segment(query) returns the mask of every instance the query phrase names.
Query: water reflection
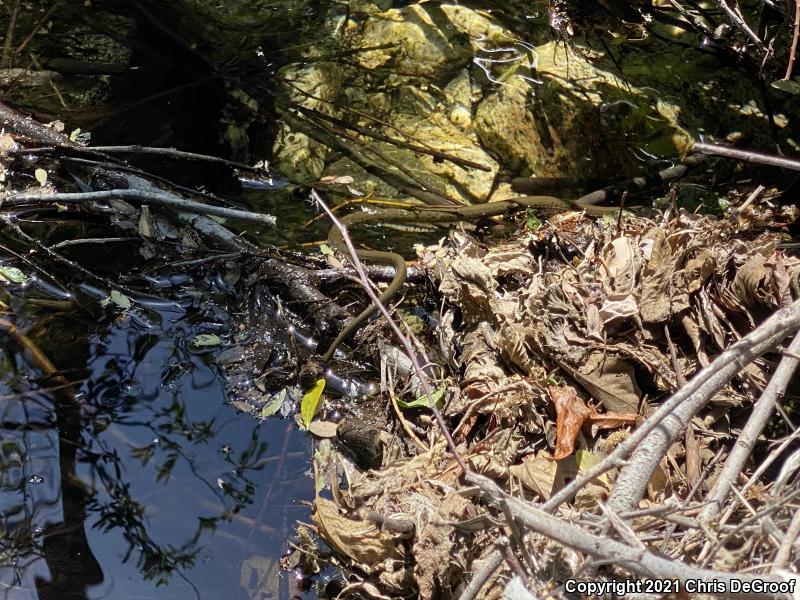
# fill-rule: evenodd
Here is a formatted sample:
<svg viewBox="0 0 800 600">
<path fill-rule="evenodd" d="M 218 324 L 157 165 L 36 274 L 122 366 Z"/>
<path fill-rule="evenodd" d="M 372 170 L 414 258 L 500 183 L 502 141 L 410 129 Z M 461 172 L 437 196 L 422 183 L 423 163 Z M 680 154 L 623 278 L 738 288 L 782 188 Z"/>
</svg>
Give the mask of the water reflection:
<svg viewBox="0 0 800 600">
<path fill-rule="evenodd" d="M 177 307 L 120 316 L 112 323 L 98 325 L 85 342 L 89 323 L 65 318 L 48 324 L 49 333 L 36 340 L 73 381 L 85 377 L 75 393 L 43 390 L 48 384 L 5 339 L 0 373 L 6 394 L 0 406 L 3 439 L 0 445 L 0 520 L 4 533 L 1 544 L 0 597 L 11 600 L 117 598 L 214 598 L 261 599 L 294 595 L 286 579 L 278 577 L 277 561 L 294 522 L 308 514 L 302 501 L 312 495 L 312 481 L 303 473 L 307 470 L 305 438 L 286 421 L 277 420 L 260 423 L 223 403 L 223 384 L 208 355 L 189 352 L 189 342 L 199 332 L 226 325 L 219 317 L 211 323 Z"/>
</svg>

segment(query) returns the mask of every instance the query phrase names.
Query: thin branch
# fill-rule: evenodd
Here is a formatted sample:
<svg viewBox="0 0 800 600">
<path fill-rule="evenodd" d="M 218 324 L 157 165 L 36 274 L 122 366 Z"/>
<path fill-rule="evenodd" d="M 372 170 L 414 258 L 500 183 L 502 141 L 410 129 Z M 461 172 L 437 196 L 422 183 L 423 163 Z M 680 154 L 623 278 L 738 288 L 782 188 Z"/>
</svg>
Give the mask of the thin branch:
<svg viewBox="0 0 800 600">
<path fill-rule="evenodd" d="M 610 470 L 623 464 L 625 459 L 638 447 L 647 436 L 660 429 L 662 436 L 669 433 L 664 428 L 664 422 L 677 409 L 685 403 L 689 404 L 692 415 L 700 407 L 749 363 L 762 354 L 772 349 L 790 333 L 800 328 L 800 300 L 785 308 L 778 310 L 766 321 L 720 355 L 709 365 L 696 374 L 686 385 L 671 396 L 607 457 L 552 496 L 542 507 L 546 511 L 553 511 L 591 481 Z M 647 485 L 648 475 L 641 484 Z M 632 482 L 636 489 L 640 487 L 638 483 Z"/>
<path fill-rule="evenodd" d="M 19 13 L 22 4 L 21 0 L 15 0 L 10 12 L 9 18 L 6 31 L 5 39 L 0 57 L 0 68 L 6 69 L 12 67 L 12 50 L 14 34 Z"/>
<path fill-rule="evenodd" d="M 774 568 L 784 568 L 788 566 L 791 559 L 793 546 L 800 536 L 800 511 L 796 511 L 794 515 L 776 555 L 774 562 Z"/>
<path fill-rule="evenodd" d="M 784 355 L 768 384 L 753 408 L 751 415 L 738 438 L 712 488 L 707 495 L 707 503 L 700 515 L 700 519 L 707 521 L 717 516 L 735 480 L 741 473 L 747 460 L 753 449 L 756 441 L 771 417 L 777 401 L 784 393 L 800 361 L 796 357 Z M 789 352 L 794 353 L 800 352 L 800 333 L 798 333 L 789 347 Z"/>
<path fill-rule="evenodd" d="M 781 577 L 766 575 L 751 576 L 740 573 L 730 573 L 698 568 L 662 556 L 640 548 L 636 548 L 609 538 L 592 534 L 581 528 L 505 493 L 490 478 L 470 471 L 465 477 L 468 482 L 478 486 L 487 497 L 499 505 L 504 504 L 507 509 L 520 524 L 559 543 L 601 560 L 612 563 L 631 572 L 647 578 L 693 580 L 709 584 L 709 589 L 719 589 L 724 586 L 725 592 L 710 594 L 722 598 L 762 600 L 783 598 L 789 600 L 790 596 L 765 592 L 733 593 L 729 591 L 733 582 L 745 584 L 757 581 L 766 581 L 785 584 L 787 580 Z"/>
<path fill-rule="evenodd" d="M 436 406 L 432 388 L 427 376 L 416 357 L 414 350 L 407 336 L 403 335 L 386 308 L 380 301 L 367 277 L 352 241 L 347 232 L 346 228 L 336 217 L 316 191 L 312 187 L 311 196 L 326 213 L 334 225 L 339 230 L 346 245 L 352 262 L 357 271 L 362 284 L 370 298 L 382 315 L 386 319 L 411 361 L 424 393 L 428 400 L 429 406 L 446 441 L 449 449 L 462 471 L 467 472 L 468 467 L 458 451 L 441 413 Z"/>
<path fill-rule="evenodd" d="M 464 590 L 458 600 L 473 600 L 476 598 L 483 587 L 497 570 L 503 562 L 502 554 L 498 550 L 494 550 L 485 560 L 485 562 L 480 571 L 474 574 L 470 582 Z"/>
<path fill-rule="evenodd" d="M 129 145 L 127 146 L 91 146 L 86 149 L 96 152 L 111 154 L 125 153 L 138 154 L 149 154 L 165 156 L 176 159 L 189 160 L 222 164 L 228 166 L 249 171 L 254 171 L 257 169 L 251 165 L 230 160 L 215 156 L 196 153 L 178 150 L 174 148 L 158 147 L 149 147 L 137 145 Z"/>
<path fill-rule="evenodd" d="M 751 162 L 798 171 L 800 171 L 800 161 L 785 158 L 766 154 L 742 150 L 720 145 L 695 142 L 692 146 L 691 151 L 709 155 L 715 155 Z"/>
<path fill-rule="evenodd" d="M 78 193 L 32 194 L 8 194 L 4 196 L 0 195 L 0 206 L 48 203 L 72 203 L 118 199 L 130 200 L 142 204 L 153 204 L 177 209 L 196 214 L 204 214 L 255 222 L 269 226 L 274 226 L 276 222 L 276 217 L 269 215 L 210 205 L 181 198 L 175 195 L 164 192 L 153 192 L 131 189 L 120 189 L 103 191 Z"/>
<path fill-rule="evenodd" d="M 787 68 L 785 73 L 784 80 L 789 80 L 793 72 L 797 49 L 800 36 L 800 0 L 795 0 L 795 14 L 793 36 L 787 64 Z"/>
<path fill-rule="evenodd" d="M 729 19 L 755 43 L 759 50 L 766 53 L 768 49 L 764 43 L 736 11 L 729 6 L 725 0 L 715 0 L 715 2 L 720 9 L 727 15 Z"/>
<path fill-rule="evenodd" d="M 15 50 L 15 55 L 18 55 L 33 39 L 43 26 L 47 23 L 54 13 L 63 2 L 63 0 L 56 0 L 34 26 L 25 38 Z"/>
<path fill-rule="evenodd" d="M 436 161 L 447 161 L 464 168 L 469 168 L 491 173 L 492 168 L 486 165 L 444 153 L 440 151 L 433 150 L 390 137 L 326 114 L 322 112 L 295 104 L 291 106 L 306 116 L 328 121 L 339 126 L 356 132 L 361 135 L 421 154 L 429 155 Z"/>
</svg>

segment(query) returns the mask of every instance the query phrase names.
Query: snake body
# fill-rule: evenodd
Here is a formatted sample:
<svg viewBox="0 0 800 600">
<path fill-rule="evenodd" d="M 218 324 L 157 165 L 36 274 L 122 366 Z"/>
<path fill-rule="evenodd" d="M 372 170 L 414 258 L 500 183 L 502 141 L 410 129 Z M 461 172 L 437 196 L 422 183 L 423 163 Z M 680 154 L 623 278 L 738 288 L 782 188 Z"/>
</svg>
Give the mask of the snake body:
<svg viewBox="0 0 800 600">
<path fill-rule="evenodd" d="M 449 223 L 473 220 L 517 212 L 530 208 L 534 209 L 555 211 L 562 210 L 581 210 L 593 216 L 599 216 L 619 211 L 617 207 L 604 207 L 582 204 L 550 196 L 524 196 L 508 200 L 484 204 L 457 206 L 424 206 L 404 208 L 384 208 L 369 212 L 358 212 L 350 213 L 341 218 L 340 222 L 346 229 L 363 223 Z M 357 249 L 356 254 L 359 260 L 394 266 L 395 274 L 389 285 L 379 298 L 381 304 L 386 304 L 402 286 L 406 278 L 406 267 L 405 258 L 394 252 Z M 323 356 L 323 362 L 329 361 L 340 344 L 377 310 L 377 306 L 372 304 L 350 320 L 330 345 Z M 328 235 L 328 244 L 335 250 L 345 256 L 351 256 L 339 227 L 335 225 L 330 228 Z"/>
</svg>

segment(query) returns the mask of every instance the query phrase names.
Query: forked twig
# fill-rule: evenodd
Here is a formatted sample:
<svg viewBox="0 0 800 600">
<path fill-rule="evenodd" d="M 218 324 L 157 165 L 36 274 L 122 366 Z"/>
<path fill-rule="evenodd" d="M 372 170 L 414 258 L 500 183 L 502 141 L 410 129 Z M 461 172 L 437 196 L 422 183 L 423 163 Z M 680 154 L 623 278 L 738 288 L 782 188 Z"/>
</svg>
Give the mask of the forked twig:
<svg viewBox="0 0 800 600">
<path fill-rule="evenodd" d="M 707 503 L 700 515 L 701 520 L 711 520 L 719 514 L 722 504 L 727 496 L 736 477 L 741 473 L 745 463 L 752 451 L 756 441 L 771 417 L 778 398 L 783 395 L 800 361 L 794 356 L 784 355 L 765 389 L 756 403 L 746 424 L 738 438 L 712 488 L 707 495 Z M 793 354 L 800 352 L 800 333 L 797 333 L 788 349 Z"/>
<path fill-rule="evenodd" d="M 591 481 L 610 470 L 623 464 L 626 458 L 636 449 L 636 468 L 626 471 L 625 478 L 621 472 L 615 487 L 616 503 L 608 502 L 612 507 L 627 506 L 631 498 L 639 498 L 650 477 L 643 474 L 653 470 L 658 461 L 641 464 L 641 458 L 646 455 L 651 462 L 666 438 L 670 438 L 682 431 L 681 424 L 687 414 L 693 415 L 720 389 L 742 369 L 760 355 L 774 348 L 790 333 L 800 328 L 800 301 L 795 301 L 792 305 L 777 311 L 767 320 L 721 354 L 709 365 L 696 374 L 686 385 L 671 396 L 607 457 L 552 496 L 542 507 L 545 511 L 553 511 Z M 644 439 L 658 435 L 658 441 L 650 443 L 650 451 L 639 452 Z M 644 480 L 633 481 L 633 472 Z M 680 409 L 679 415 L 672 415 Z"/>
</svg>

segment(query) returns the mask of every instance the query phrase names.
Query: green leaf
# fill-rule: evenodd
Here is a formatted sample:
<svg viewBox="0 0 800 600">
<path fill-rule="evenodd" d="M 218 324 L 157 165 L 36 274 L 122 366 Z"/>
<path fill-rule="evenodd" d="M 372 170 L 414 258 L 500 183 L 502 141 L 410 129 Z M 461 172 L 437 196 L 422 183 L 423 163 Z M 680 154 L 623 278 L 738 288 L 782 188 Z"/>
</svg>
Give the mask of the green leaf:
<svg viewBox="0 0 800 600">
<path fill-rule="evenodd" d="M 14 283 L 20 284 L 25 283 L 28 279 L 27 275 L 20 270 L 14 267 L 0 267 L 0 279 Z"/>
<path fill-rule="evenodd" d="M 81 133 L 81 129 L 77 128 L 70 133 L 69 138 L 71 142 L 76 143 Z"/>
<path fill-rule="evenodd" d="M 106 307 L 109 303 L 113 303 L 119 307 L 123 309 L 128 309 L 132 307 L 132 302 L 129 297 L 122 293 L 117 290 L 113 290 L 108 297 L 107 297 L 102 301 L 102 305 Z"/>
<path fill-rule="evenodd" d="M 322 404 L 322 393 L 325 386 L 325 382 L 324 378 L 320 378 L 311 389 L 304 394 L 301 403 L 301 414 L 302 422 L 307 428 L 318 411 Z"/>
<path fill-rule="evenodd" d="M 796 79 L 791 80 L 777 80 L 772 82 L 771 85 L 772 87 L 785 92 L 796 95 L 800 95 L 800 82 Z"/>
<path fill-rule="evenodd" d="M 526 225 L 529 230 L 534 231 L 538 230 L 542 224 L 540 220 L 536 215 L 534 210 L 529 207 L 526 211 Z"/>
<path fill-rule="evenodd" d="M 402 399 L 398 399 L 398 405 L 403 409 L 428 408 L 430 407 L 427 395 L 423 395 L 411 401 L 406 401 Z M 441 408 L 444 394 L 447 388 L 443 385 L 432 393 L 432 398 L 437 407 Z"/>
<path fill-rule="evenodd" d="M 197 334 L 191 342 L 191 345 L 195 347 L 208 347 L 221 345 L 222 341 L 220 337 L 214 334 Z"/>
<path fill-rule="evenodd" d="M 277 413 L 280 409 L 284 402 L 287 393 L 285 388 L 280 390 L 277 394 L 275 394 L 271 400 L 263 406 L 259 414 L 260 418 L 267 418 Z"/>
<path fill-rule="evenodd" d="M 333 250 L 326 244 L 322 244 L 321 243 L 320 248 L 321 253 L 325 256 L 333 256 L 334 254 Z"/>
<path fill-rule="evenodd" d="M 41 187 L 45 187 L 48 177 L 47 171 L 41 168 L 36 168 L 34 174 L 36 179 L 39 183 Z"/>
</svg>

